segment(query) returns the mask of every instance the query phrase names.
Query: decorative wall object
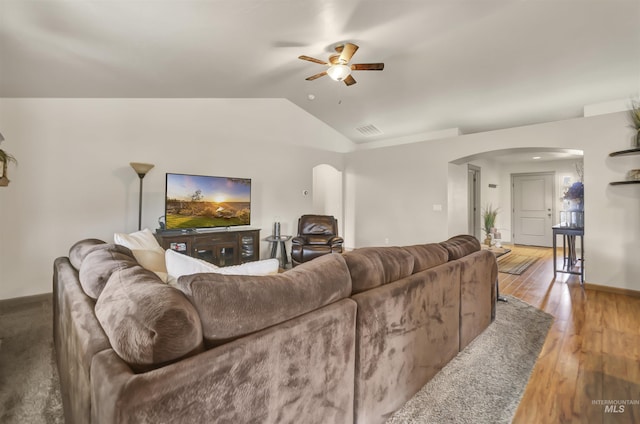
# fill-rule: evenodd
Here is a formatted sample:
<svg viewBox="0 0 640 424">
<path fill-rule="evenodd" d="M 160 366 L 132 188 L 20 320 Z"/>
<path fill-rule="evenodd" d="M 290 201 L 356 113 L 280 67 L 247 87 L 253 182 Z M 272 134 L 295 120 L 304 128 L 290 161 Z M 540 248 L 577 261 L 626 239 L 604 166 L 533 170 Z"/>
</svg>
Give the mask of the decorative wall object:
<svg viewBox="0 0 640 424">
<path fill-rule="evenodd" d="M 1 149 L 0 150 L 0 161 L 2 164 L 2 173 L 0 179 L 0 186 L 8 186 L 10 181 L 7 176 L 8 164 L 11 162 L 17 164 L 17 161 L 15 157 Z M 5 140 L 3 136 L 0 132 L 0 143 Z"/>
</svg>

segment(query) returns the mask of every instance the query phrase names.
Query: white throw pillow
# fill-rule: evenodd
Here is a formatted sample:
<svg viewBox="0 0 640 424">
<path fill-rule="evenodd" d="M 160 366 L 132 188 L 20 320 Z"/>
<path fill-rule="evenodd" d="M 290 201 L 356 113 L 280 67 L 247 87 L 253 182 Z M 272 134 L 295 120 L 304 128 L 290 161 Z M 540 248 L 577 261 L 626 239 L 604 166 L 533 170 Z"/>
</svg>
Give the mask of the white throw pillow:
<svg viewBox="0 0 640 424">
<path fill-rule="evenodd" d="M 201 273 L 215 272 L 219 267 L 213 264 L 200 259 L 191 257 L 169 249 L 165 251 L 165 260 L 167 269 L 169 285 L 170 284 L 174 286 L 180 276 Z"/>
<path fill-rule="evenodd" d="M 279 259 L 268 259 L 264 260 L 249 262 L 239 265 L 223 267 L 218 268 L 215 272 L 220 274 L 235 275 L 252 275 L 256 276 L 274 274 L 278 274 L 279 263 Z"/>
<path fill-rule="evenodd" d="M 144 230 L 138 231 L 130 234 L 118 233 L 114 233 L 114 242 L 119 245 L 125 246 L 131 250 L 135 258 L 142 267 L 157 274 L 163 282 L 167 282 L 167 270 L 165 262 L 165 255 L 164 251 L 149 229 L 145 228 Z"/>
<path fill-rule="evenodd" d="M 132 250 L 134 249 L 151 250 L 163 250 L 151 231 L 147 228 L 130 234 L 120 233 L 114 233 L 114 240 L 115 243 L 126 247 Z"/>
<path fill-rule="evenodd" d="M 165 258 L 168 275 L 168 280 L 169 284 L 175 284 L 180 276 L 201 273 L 211 273 L 241 275 L 261 275 L 276 274 L 278 271 L 279 261 L 276 259 L 272 259 L 250 262 L 239 265 L 224 267 L 220 267 L 200 259 L 191 257 L 168 249 L 165 253 Z"/>
</svg>

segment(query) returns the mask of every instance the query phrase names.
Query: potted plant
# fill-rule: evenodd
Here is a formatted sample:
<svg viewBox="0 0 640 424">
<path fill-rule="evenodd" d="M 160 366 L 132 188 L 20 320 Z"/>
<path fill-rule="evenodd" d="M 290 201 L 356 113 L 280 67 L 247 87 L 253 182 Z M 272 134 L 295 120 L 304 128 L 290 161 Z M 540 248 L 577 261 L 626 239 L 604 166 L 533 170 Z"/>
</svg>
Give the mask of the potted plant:
<svg viewBox="0 0 640 424">
<path fill-rule="evenodd" d="M 1 149 L 0 150 L 0 162 L 2 162 L 2 175 L 0 178 L 0 186 L 6 186 L 9 184 L 9 180 L 7 177 L 7 168 L 9 162 L 13 162 L 17 165 L 17 161 L 15 157 Z M 4 137 L 0 133 L 0 142 L 4 141 Z"/>
<path fill-rule="evenodd" d="M 569 201 L 569 206 L 568 210 L 583 210 L 584 204 L 583 205 L 584 193 L 584 187 L 583 182 L 579 181 L 572 184 L 565 192 L 562 199 Z"/>
<path fill-rule="evenodd" d="M 632 123 L 630 126 L 637 132 L 634 137 L 635 145 L 634 147 L 640 147 L 640 101 L 635 101 L 631 100 L 631 110 L 629 111 L 630 119 Z"/>
<path fill-rule="evenodd" d="M 484 226 L 483 230 L 485 231 L 486 237 L 484 241 L 485 245 L 491 246 L 492 240 L 491 235 L 495 229 L 495 225 L 496 219 L 498 212 L 498 208 L 493 208 L 491 204 L 488 204 L 485 208 L 482 214 Z"/>
</svg>

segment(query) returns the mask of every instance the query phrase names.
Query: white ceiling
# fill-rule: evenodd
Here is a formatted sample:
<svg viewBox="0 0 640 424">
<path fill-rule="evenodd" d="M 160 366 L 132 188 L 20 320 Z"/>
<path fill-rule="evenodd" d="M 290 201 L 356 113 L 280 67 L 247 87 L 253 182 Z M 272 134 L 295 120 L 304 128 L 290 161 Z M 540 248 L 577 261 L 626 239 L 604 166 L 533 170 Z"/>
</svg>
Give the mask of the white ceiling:
<svg viewBox="0 0 640 424">
<path fill-rule="evenodd" d="M 84 0 L 0 0 L 0 97 L 237 98 L 286 98 L 358 143 L 458 128 L 464 134 L 582 116 L 582 106 L 640 95 L 640 0 L 264 0 Z M 349 87 L 325 77 L 308 83 L 304 78 L 322 71 L 322 65 L 296 59 L 303 54 L 326 60 L 336 44 L 347 41 L 360 45 L 351 63 L 385 62 L 384 72 L 354 71 L 357 84 Z M 372 137 L 363 136 L 356 127 L 373 125 L 383 133 Z"/>
</svg>

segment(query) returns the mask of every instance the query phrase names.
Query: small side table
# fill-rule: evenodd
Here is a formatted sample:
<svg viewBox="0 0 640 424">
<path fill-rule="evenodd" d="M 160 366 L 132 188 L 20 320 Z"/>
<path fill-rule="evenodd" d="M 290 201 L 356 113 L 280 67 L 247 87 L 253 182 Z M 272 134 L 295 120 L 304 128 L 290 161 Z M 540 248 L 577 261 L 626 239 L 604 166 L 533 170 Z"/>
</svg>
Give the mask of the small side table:
<svg viewBox="0 0 640 424">
<path fill-rule="evenodd" d="M 584 285 L 584 227 L 566 227 L 557 225 L 552 227 L 553 237 L 553 252 L 554 274 L 554 279 L 558 272 L 563 273 L 578 275 L 580 276 L 580 283 Z M 556 235 L 563 235 L 563 265 L 562 269 L 557 269 L 556 258 Z M 576 237 L 580 237 L 580 258 L 577 258 L 576 249 Z M 576 265 L 579 260 L 580 262 L 580 267 L 579 271 L 573 271 L 572 268 Z"/>
<path fill-rule="evenodd" d="M 277 249 L 279 244 L 281 249 L 281 253 L 280 262 L 281 268 L 285 269 L 287 264 L 289 263 L 285 242 L 291 239 L 292 236 L 283 235 L 279 236 L 272 235 L 265 238 L 265 240 L 271 244 L 271 251 L 270 258 L 277 258 Z"/>
</svg>

